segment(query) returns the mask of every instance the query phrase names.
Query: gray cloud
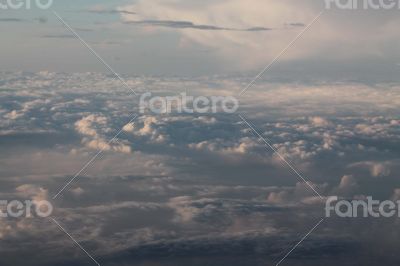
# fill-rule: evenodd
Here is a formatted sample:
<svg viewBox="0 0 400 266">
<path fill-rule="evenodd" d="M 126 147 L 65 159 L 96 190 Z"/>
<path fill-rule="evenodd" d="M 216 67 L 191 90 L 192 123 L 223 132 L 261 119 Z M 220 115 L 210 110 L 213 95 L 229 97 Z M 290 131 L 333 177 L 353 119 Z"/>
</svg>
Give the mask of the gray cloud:
<svg viewBox="0 0 400 266">
<path fill-rule="evenodd" d="M 42 35 L 41 38 L 49 38 L 60 39 L 64 39 L 75 38 L 75 36 L 74 35 L 66 34 L 49 34 L 45 35 Z"/>
<path fill-rule="evenodd" d="M 0 22 L 21 22 L 25 21 L 25 20 L 18 18 L 0 18 Z"/>
<path fill-rule="evenodd" d="M 212 25 L 206 25 L 196 24 L 192 22 L 188 21 L 183 21 L 163 20 L 141 20 L 137 21 L 128 21 L 124 22 L 126 24 L 130 24 L 146 26 L 153 26 L 173 28 L 180 29 L 195 29 L 199 30 L 222 31 L 250 31 L 248 32 L 257 31 L 268 31 L 272 30 L 271 28 L 261 27 L 253 27 L 244 29 L 225 27 L 216 26 Z"/>
<path fill-rule="evenodd" d="M 134 15 L 137 13 L 125 10 L 90 10 L 86 11 L 86 12 L 98 14 L 121 14 Z"/>
<path fill-rule="evenodd" d="M 284 24 L 287 26 L 298 27 L 303 27 L 307 26 L 303 23 L 298 22 L 296 23 L 288 23 Z"/>
<path fill-rule="evenodd" d="M 221 113 L 211 114 L 172 114 L 166 115 L 142 114 L 118 136 L 118 141 L 105 145 L 130 119 L 130 115 L 138 110 L 138 101 L 110 75 L 91 73 L 64 74 L 43 71 L 39 73 L 0 73 L 0 161 L 0 198 L 12 199 L 29 197 L 40 188 L 51 196 L 102 147 L 105 151 L 71 186 L 56 202 L 55 217 L 104 265 L 131 265 L 139 262 L 143 265 L 208 265 L 218 261 L 218 265 L 268 265 L 284 256 L 323 215 L 323 203 L 268 149 L 252 133 L 235 115 Z M 311 181 L 313 186 L 323 195 L 354 196 L 371 195 L 386 199 L 399 194 L 395 188 L 400 188 L 398 155 L 399 147 L 398 87 L 392 84 L 373 86 L 352 83 L 328 85 L 315 82 L 305 84 L 274 82 L 261 79 L 241 101 L 241 108 L 264 136 Z M 361 252 L 359 266 L 381 255 L 368 244 L 396 249 L 400 233 L 394 221 L 344 221 L 329 219 L 289 257 L 293 265 L 328 265 L 348 260 L 357 251 Z M 0 220 L 0 265 L 85 265 L 87 260 L 57 227 L 35 220 Z M 125 77 L 128 83 L 150 91 L 155 95 L 177 95 L 184 87 L 194 95 L 231 95 L 249 78 L 224 76 L 190 78 L 142 77 Z M 33 256 L 32 264 L 21 262 L 20 257 Z M 362 244 L 352 240 L 351 235 L 360 235 Z M 395 259 L 387 257 L 387 265 L 392 265 Z"/>
<path fill-rule="evenodd" d="M 43 16 L 42 17 L 36 18 L 35 21 L 37 21 L 42 24 L 44 24 L 48 22 L 48 18 Z"/>
</svg>

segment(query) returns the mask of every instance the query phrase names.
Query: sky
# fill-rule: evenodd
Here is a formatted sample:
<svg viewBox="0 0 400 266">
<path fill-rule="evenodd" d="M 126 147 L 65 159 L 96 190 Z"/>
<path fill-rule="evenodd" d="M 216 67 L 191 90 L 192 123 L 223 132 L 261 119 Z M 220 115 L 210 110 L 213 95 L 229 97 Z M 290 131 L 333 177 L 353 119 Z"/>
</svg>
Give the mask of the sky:
<svg viewBox="0 0 400 266">
<path fill-rule="evenodd" d="M 145 266 L 230 265 L 327 265 L 399 265 L 399 213 L 391 217 L 354 217 L 326 216 L 326 203 L 333 197 L 346 202 L 374 200 L 396 202 L 400 200 L 400 114 L 400 55 L 399 10 L 360 10 L 326 9 L 325 1 L 309 0 L 181 0 L 67 1 L 55 0 L 50 9 L 0 10 L 0 261 L 0 265 L 32 266 L 135 265 Z M 1 217 L 7 210 L 4 201 L 31 201 L 34 207 L 45 201 L 51 203 L 54 208 L 50 217 Z M 237 109 L 229 113 L 221 106 L 204 110 L 182 111 L 182 106 L 193 105 L 200 99 L 204 107 L 215 98 L 237 100 Z M 192 100 L 178 101 L 182 95 L 191 96 Z M 163 103 L 170 103 L 171 110 L 163 111 Z M 83 40 L 78 40 L 69 27 Z"/>
<path fill-rule="evenodd" d="M 55 0 L 50 9 L 6 10 L 1 12 L 2 45 L 0 70 L 42 71 L 51 69 L 60 72 L 91 72 L 106 71 L 71 34 L 54 15 L 53 11 L 57 12 L 120 73 L 131 74 L 192 76 L 233 73 L 256 72 L 267 64 L 301 31 L 324 9 L 324 14 L 296 44 L 293 48 L 289 49 L 271 72 L 279 75 L 283 70 L 294 74 L 313 77 L 323 76 L 336 78 L 341 76 L 348 78 L 397 80 L 399 53 L 398 10 L 357 10 L 325 9 L 325 1 L 306 0 L 298 1 L 285 0 L 281 1 L 204 1 L 200 4 L 194 0 L 176 1 L 65 1 Z M 197 26 L 209 26 L 211 30 Z"/>
</svg>

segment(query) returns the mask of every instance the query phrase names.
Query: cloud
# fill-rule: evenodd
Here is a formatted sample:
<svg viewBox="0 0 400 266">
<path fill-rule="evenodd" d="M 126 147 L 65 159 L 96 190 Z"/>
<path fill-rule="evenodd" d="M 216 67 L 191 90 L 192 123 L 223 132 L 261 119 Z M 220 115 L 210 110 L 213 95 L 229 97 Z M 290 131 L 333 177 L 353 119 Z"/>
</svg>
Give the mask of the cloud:
<svg viewBox="0 0 400 266">
<path fill-rule="evenodd" d="M 393 191 L 393 196 L 392 194 L 391 200 L 395 201 L 399 201 L 400 199 L 400 189 L 398 188 Z"/>
<path fill-rule="evenodd" d="M 112 9 L 107 9 L 100 7 L 96 7 L 88 10 L 86 12 L 98 14 L 119 14 L 134 15 L 137 13 L 135 12 L 126 10 Z"/>
<path fill-rule="evenodd" d="M 339 185 L 339 189 L 343 189 L 345 190 L 353 187 L 357 185 L 357 183 L 353 176 L 349 175 L 344 175 L 341 180 Z"/>
<path fill-rule="evenodd" d="M 106 261 L 117 261 L 121 263 L 125 263 L 152 258 L 162 258 L 164 263 L 179 258 L 196 258 L 196 261 L 202 261 L 201 258 L 213 258 L 214 262 L 218 256 L 219 265 L 232 265 L 233 262 L 237 265 L 247 265 L 248 261 L 253 262 L 251 258 L 256 257 L 258 262 L 270 264 L 283 257 L 288 250 L 290 250 L 293 241 L 288 237 L 276 235 L 268 232 L 253 232 L 234 234 L 217 234 L 200 237 L 196 237 L 171 240 L 161 240 L 131 248 L 125 251 L 116 253 L 107 258 L 102 259 Z M 317 254 L 326 258 L 335 258 L 343 256 L 349 256 L 357 248 L 357 244 L 353 241 L 333 237 L 321 238 L 311 236 L 310 238 L 301 245 L 291 257 L 292 260 L 311 258 L 315 259 Z M 177 261 L 169 265 L 184 265 Z M 245 260 L 239 258 L 246 258 Z"/>
<path fill-rule="evenodd" d="M 25 21 L 23 19 L 15 18 L 0 18 L 0 22 L 21 22 Z"/>
<path fill-rule="evenodd" d="M 391 173 L 391 163 L 389 162 L 379 162 L 368 161 L 364 162 L 360 162 L 351 164 L 349 167 L 359 167 L 363 169 L 367 169 L 372 177 L 382 177 L 389 176 Z"/>
<path fill-rule="evenodd" d="M 174 209 L 177 215 L 175 219 L 175 221 L 182 223 L 184 223 L 191 222 L 197 214 L 198 215 L 201 211 L 201 209 L 193 206 L 191 206 L 192 201 L 191 197 L 185 196 L 180 196 L 182 197 L 178 197 L 170 199 L 168 206 L 173 209 Z"/>
<path fill-rule="evenodd" d="M 398 125 L 399 87 L 388 84 L 369 86 L 361 84 L 312 84 L 272 83 L 261 80 L 242 102 L 242 108 L 259 130 L 311 183 L 298 183 L 299 179 L 234 115 L 221 113 L 201 114 L 140 115 L 134 122 L 127 124 L 130 114 L 138 110 L 138 100 L 109 75 L 90 73 L 65 74 L 45 71 L 38 73 L 0 73 L 1 114 L 8 117 L 0 120 L 0 198 L 46 198 L 50 192 L 55 192 L 93 157 L 93 150 L 104 149 L 109 152 L 99 157 L 57 202 L 55 215 L 75 237 L 101 259 L 111 253 L 110 265 L 125 259 L 130 266 L 142 258 L 142 264 L 183 265 L 188 265 L 187 257 L 201 257 L 200 265 L 214 265 L 218 256 L 218 265 L 239 265 L 238 258 L 246 265 L 260 265 L 260 258 L 282 258 L 321 217 L 324 203 L 310 189 L 309 184 L 323 195 L 336 195 L 354 198 L 359 191 L 375 193 L 380 197 L 398 197 L 399 179 L 394 175 L 398 173 L 399 129 Z M 371 221 L 365 219 L 349 223 L 332 218 L 311 236 L 292 258 L 294 264 L 307 264 L 310 260 L 316 265 L 336 264 L 347 259 L 347 252 L 356 246 L 368 255 L 359 257 L 366 260 L 373 258 L 369 250 L 384 250 L 382 243 L 394 242 L 386 245 L 395 249 L 398 245 L 399 233 L 389 220 Z M 80 255 L 58 228 L 40 220 L 0 220 L 0 236 L 2 243 L 0 265 L 26 265 L 24 261 L 10 261 L 30 257 L 35 265 L 80 265 L 66 261 Z M 127 84 L 147 88 L 155 93 L 182 91 L 183 86 L 197 95 L 228 94 L 246 82 L 247 78 L 224 76 L 190 78 L 144 77 L 126 77 Z M 331 235 L 349 239 L 353 235 L 366 237 L 361 247 L 342 240 L 333 241 Z M 124 126 L 116 142 L 107 142 Z M 370 175 L 385 176 L 381 179 L 363 177 Z M 333 261 L 320 254 L 329 255 L 333 249 Z M 130 154 L 122 148 L 134 146 Z M 372 242 L 382 248 L 376 249 L 370 246 Z"/>
<path fill-rule="evenodd" d="M 22 185 L 16 188 L 17 193 L 22 197 L 29 197 L 36 202 L 49 199 L 48 198 L 48 190 L 38 186 L 31 184 L 24 184 L 26 185 Z"/>
<path fill-rule="evenodd" d="M 237 28 L 222 27 L 211 25 L 202 25 L 196 24 L 192 22 L 186 21 L 179 21 L 157 20 L 142 20 L 140 21 L 129 21 L 124 23 L 129 24 L 130 24 L 146 26 L 152 26 L 165 27 L 181 29 L 192 29 L 212 31 L 244 31 L 253 32 L 264 31 L 268 31 L 272 30 L 271 28 L 259 27 L 252 27 L 243 29 Z"/>
<path fill-rule="evenodd" d="M 98 124 L 103 126 L 107 125 L 107 121 L 106 117 L 102 116 L 98 116 L 93 114 L 83 118 L 75 123 L 75 127 L 77 131 L 81 134 L 94 137 L 98 136 L 97 130 L 93 128 L 93 124 Z"/>
<path fill-rule="evenodd" d="M 74 196 L 79 197 L 85 193 L 85 190 L 80 187 L 79 187 L 72 189 L 71 192 Z"/>
<path fill-rule="evenodd" d="M 130 154 L 131 152 L 131 147 L 123 143 L 117 142 L 119 143 L 111 143 L 110 141 L 106 141 L 103 136 L 101 136 L 96 128 L 102 129 L 107 132 L 108 131 L 107 124 L 107 118 L 103 116 L 100 116 L 92 114 L 83 118 L 75 123 L 75 127 L 76 131 L 83 135 L 90 137 L 91 138 L 84 138 L 82 141 L 88 149 L 89 148 L 95 150 L 112 151 Z"/>
<path fill-rule="evenodd" d="M 338 187 L 335 191 L 334 189 L 335 194 L 336 192 L 340 194 L 341 195 L 352 195 L 359 186 L 355 178 L 351 175 L 344 175 L 341 179 Z"/>
<path fill-rule="evenodd" d="M 311 122 L 313 126 L 318 127 L 327 127 L 331 125 L 331 124 L 327 119 L 320 117 L 312 117 L 310 118 L 310 122 Z"/>
<path fill-rule="evenodd" d="M 68 39 L 75 38 L 75 36 L 74 35 L 66 34 L 48 34 L 46 35 L 42 35 L 41 38 L 58 39 Z"/>
<path fill-rule="evenodd" d="M 168 139 L 168 135 L 162 132 L 165 128 L 165 121 L 161 120 L 154 116 L 146 116 L 135 119 L 141 122 L 134 122 L 126 125 L 122 128 L 126 132 L 131 133 L 137 136 L 148 137 L 153 141 L 159 143 L 163 143 Z"/>
<path fill-rule="evenodd" d="M 244 3 L 240 1 L 207 1 L 201 7 L 194 1 L 172 1 L 139 1 L 132 5 L 120 6 L 125 10 L 134 10 L 138 13 L 134 15 L 122 15 L 124 23 L 149 26 L 156 26 L 160 28 L 180 30 L 181 42 L 182 46 L 197 44 L 213 49 L 221 57 L 228 61 L 239 62 L 242 68 L 253 67 L 276 56 L 269 52 L 264 51 L 277 51 L 290 42 L 288 32 L 299 27 L 287 24 L 287 20 L 304 21 L 311 20 L 312 16 L 310 11 L 303 7 L 301 12 L 299 6 L 273 1 L 264 1 L 254 0 Z"/>
<path fill-rule="evenodd" d="M 35 19 L 37 21 L 42 24 L 44 24 L 48 22 L 48 18 L 43 16 L 44 17 L 39 17 Z"/>
<path fill-rule="evenodd" d="M 4 115 L 4 119 L 5 118 L 13 120 L 17 119 L 22 116 L 23 116 L 23 114 L 18 112 L 19 111 L 14 110 L 12 111 L 11 112 Z"/>
<path fill-rule="evenodd" d="M 303 23 L 298 23 L 300 22 L 296 23 L 287 23 L 284 25 L 290 26 L 299 27 L 303 27 L 307 26 Z"/>
<path fill-rule="evenodd" d="M 263 67 L 276 57 L 298 34 L 304 26 L 313 21 L 325 7 L 323 1 L 298 1 L 250 0 L 246 2 L 239 0 L 225 1 L 221 0 L 207 1 L 200 5 L 194 0 L 162 0 L 150 1 L 140 0 L 127 5 L 122 5 L 119 9 L 129 11 L 135 10 L 136 14 L 122 14 L 122 22 L 140 25 L 157 26 L 159 30 L 178 29 L 182 46 L 186 47 L 193 44 L 200 45 L 213 50 L 217 56 L 237 69 L 251 69 Z M 308 59 L 336 61 L 340 59 L 345 61 L 363 58 L 380 58 L 390 60 L 394 54 L 391 45 L 400 39 L 400 35 L 394 26 L 400 21 L 395 11 L 388 11 L 386 17 L 374 10 L 364 10 L 364 12 L 356 12 L 352 13 L 350 24 L 345 22 L 348 17 L 348 13 L 338 12 L 323 15 L 297 43 L 294 49 L 290 49 L 280 60 L 285 61 L 294 61 Z M 360 37 L 362 42 L 367 43 L 365 47 L 359 48 Z M 382 37 L 387 46 L 382 45 Z M 346 49 L 338 49 L 334 47 L 346 47 Z M 252 34 L 252 29 L 259 32 Z M 151 32 L 157 35 L 157 30 Z M 196 31 L 186 29 L 198 29 Z"/>
</svg>

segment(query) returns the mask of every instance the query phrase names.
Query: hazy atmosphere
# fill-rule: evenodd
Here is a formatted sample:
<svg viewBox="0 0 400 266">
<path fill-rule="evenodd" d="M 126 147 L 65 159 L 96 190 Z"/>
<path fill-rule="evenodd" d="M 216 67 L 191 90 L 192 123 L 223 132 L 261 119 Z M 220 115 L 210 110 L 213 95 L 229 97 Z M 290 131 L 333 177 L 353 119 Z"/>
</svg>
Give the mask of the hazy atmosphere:
<svg viewBox="0 0 400 266">
<path fill-rule="evenodd" d="M 172 266 L 351 265 L 399 265 L 400 179 L 400 1 L 328 0 L 84 0 L 0 0 L 0 265 L 52 266 L 115 265 Z"/>
</svg>

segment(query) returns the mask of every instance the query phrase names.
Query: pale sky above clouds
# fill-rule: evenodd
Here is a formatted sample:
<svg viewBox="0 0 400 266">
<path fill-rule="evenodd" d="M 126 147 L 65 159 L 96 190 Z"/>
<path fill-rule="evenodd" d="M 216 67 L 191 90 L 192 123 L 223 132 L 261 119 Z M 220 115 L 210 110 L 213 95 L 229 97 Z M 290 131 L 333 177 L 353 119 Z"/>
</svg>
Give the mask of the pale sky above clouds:
<svg viewBox="0 0 400 266">
<path fill-rule="evenodd" d="M 56 10 L 61 16 L 119 72 L 128 74 L 187 75 L 218 74 L 222 73 L 258 71 L 264 67 L 290 43 L 300 31 L 318 15 L 326 7 L 324 1 L 308 0 L 293 1 L 289 0 L 276 1 L 270 0 L 227 1 L 223 0 L 207 1 L 181 0 L 125 1 L 102 2 L 104 1 L 67 1 L 55 1 L 51 10 L 5 11 L 0 14 L 0 25 L 3 35 L 0 69 L 34 71 L 50 69 L 69 72 L 84 71 L 105 71 L 80 43 L 69 33 L 53 15 L 52 10 Z M 398 10 L 370 10 L 348 11 L 334 9 L 326 11 L 321 17 L 283 56 L 275 69 L 281 73 L 287 71 L 309 76 L 330 75 L 345 75 L 351 70 L 353 78 L 373 76 L 377 78 L 395 79 L 399 69 L 400 55 L 397 48 L 400 43 L 400 32 L 396 29 L 399 22 Z"/>
</svg>

